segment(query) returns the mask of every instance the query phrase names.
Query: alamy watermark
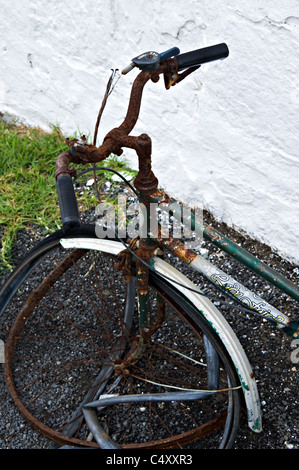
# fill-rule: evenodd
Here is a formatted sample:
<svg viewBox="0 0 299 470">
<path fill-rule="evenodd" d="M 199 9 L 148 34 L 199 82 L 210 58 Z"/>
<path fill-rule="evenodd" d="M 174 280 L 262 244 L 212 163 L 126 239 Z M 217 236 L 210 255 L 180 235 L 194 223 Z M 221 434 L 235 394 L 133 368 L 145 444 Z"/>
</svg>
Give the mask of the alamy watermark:
<svg viewBox="0 0 299 470">
<path fill-rule="evenodd" d="M 166 239 L 170 237 L 174 239 L 183 239 L 186 247 L 195 249 L 202 244 L 203 236 L 203 209 L 198 207 L 194 209 L 177 202 L 173 202 L 169 204 L 157 203 L 150 203 L 148 208 L 142 203 L 132 201 L 124 195 L 119 195 L 116 205 L 108 202 L 100 203 L 96 208 L 96 234 L 98 238 L 109 238 L 113 239 L 117 236 L 120 238 L 143 238 Z"/>
</svg>

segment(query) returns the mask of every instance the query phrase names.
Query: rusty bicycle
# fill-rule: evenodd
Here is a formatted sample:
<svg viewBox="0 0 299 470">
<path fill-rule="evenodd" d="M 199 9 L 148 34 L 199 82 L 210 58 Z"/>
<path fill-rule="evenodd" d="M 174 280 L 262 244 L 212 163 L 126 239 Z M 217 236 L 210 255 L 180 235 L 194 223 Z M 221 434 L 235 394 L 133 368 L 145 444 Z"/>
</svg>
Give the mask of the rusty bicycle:
<svg viewBox="0 0 299 470">
<path fill-rule="evenodd" d="M 124 71 L 124 75 L 138 67 L 139 72 L 133 84 L 126 116 L 122 124 L 108 133 L 99 147 L 88 142 L 84 136 L 79 139 L 67 139 L 68 149 L 57 157 L 56 180 L 63 227 L 36 245 L 12 273 L 0 292 L 0 314 L 4 315 L 7 308 L 16 313 L 6 338 L 4 370 L 8 389 L 19 411 L 33 427 L 60 446 L 109 449 L 158 448 L 232 448 L 238 429 L 241 410 L 244 403 L 249 427 L 255 432 L 260 432 L 262 428 L 259 394 L 250 363 L 234 331 L 214 304 L 186 275 L 169 262 L 166 252 L 197 272 L 245 309 L 267 320 L 295 339 L 298 335 L 298 321 L 292 320 L 215 266 L 188 243 L 181 229 L 190 221 L 192 233 L 200 233 L 202 237 L 237 259 L 250 269 L 298 301 L 299 291 L 297 286 L 189 212 L 176 211 L 176 203 L 158 187 L 158 180 L 151 168 L 151 138 L 146 134 L 131 136 L 139 115 L 143 90 L 148 81 L 156 83 L 163 74 L 166 89 L 177 84 L 207 62 L 227 58 L 229 51 L 225 43 L 181 54 L 177 47 L 160 54 L 152 51 L 136 56 Z M 103 168 L 94 166 L 112 154 L 121 155 L 124 148 L 135 149 L 140 167 L 133 185 L 123 178 L 141 205 L 144 217 L 139 222 L 138 236 L 128 236 L 128 222 L 110 227 L 106 220 L 92 225 L 84 225 L 80 217 L 73 181 L 77 171 L 71 165 L 94 164 L 93 171 L 101 172 Z M 157 218 L 157 208 L 178 218 L 178 233 L 168 232 L 164 236 L 161 219 Z"/>
</svg>

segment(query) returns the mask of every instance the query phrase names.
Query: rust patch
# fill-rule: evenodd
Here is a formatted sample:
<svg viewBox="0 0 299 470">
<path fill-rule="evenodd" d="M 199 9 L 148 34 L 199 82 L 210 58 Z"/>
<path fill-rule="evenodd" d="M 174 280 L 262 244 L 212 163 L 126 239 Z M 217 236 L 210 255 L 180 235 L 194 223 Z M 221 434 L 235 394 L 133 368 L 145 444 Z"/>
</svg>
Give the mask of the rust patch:
<svg viewBox="0 0 299 470">
<path fill-rule="evenodd" d="M 158 238 L 159 243 L 163 246 L 169 250 L 176 256 L 180 259 L 188 264 L 190 264 L 197 256 L 193 251 L 187 248 L 186 247 L 180 240 L 176 239 L 169 238 L 169 239 L 162 238 Z"/>
</svg>

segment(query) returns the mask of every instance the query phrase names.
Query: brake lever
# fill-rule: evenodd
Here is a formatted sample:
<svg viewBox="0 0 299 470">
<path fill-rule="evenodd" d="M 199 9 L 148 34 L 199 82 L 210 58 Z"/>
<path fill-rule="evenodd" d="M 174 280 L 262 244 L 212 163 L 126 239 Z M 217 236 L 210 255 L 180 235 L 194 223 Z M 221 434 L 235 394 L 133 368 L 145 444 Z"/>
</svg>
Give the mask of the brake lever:
<svg viewBox="0 0 299 470">
<path fill-rule="evenodd" d="M 166 60 L 179 54 L 180 50 L 176 47 L 174 47 L 160 54 L 154 51 L 150 51 L 143 53 L 136 57 L 132 59 L 132 62 L 126 67 L 122 70 L 122 74 L 124 75 L 131 71 L 134 67 L 138 67 L 142 71 L 150 71 L 155 70 L 159 67 L 160 63 Z"/>
<path fill-rule="evenodd" d="M 167 90 L 171 88 L 170 87 L 175 85 L 180 82 L 189 75 L 195 71 L 201 66 L 199 65 L 197 66 L 191 67 L 187 69 L 183 72 L 181 73 L 173 73 L 175 74 L 169 73 L 164 73 L 164 81 L 165 87 Z"/>
</svg>

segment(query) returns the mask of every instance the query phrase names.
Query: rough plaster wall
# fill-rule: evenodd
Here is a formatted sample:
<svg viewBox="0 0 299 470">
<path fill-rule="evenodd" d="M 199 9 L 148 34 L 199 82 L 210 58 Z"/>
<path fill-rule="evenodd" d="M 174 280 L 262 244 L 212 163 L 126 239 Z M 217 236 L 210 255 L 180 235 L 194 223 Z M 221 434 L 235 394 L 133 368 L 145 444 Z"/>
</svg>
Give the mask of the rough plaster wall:
<svg viewBox="0 0 299 470">
<path fill-rule="evenodd" d="M 144 100 L 139 122 L 133 133 L 147 132 L 153 140 L 153 167 L 161 185 L 173 196 L 193 204 L 204 204 L 217 218 L 235 226 L 270 245 L 289 259 L 299 262 L 298 232 L 299 224 L 298 195 L 299 163 L 298 159 L 299 5 L 297 0 L 276 1 L 240 0 L 229 2 L 222 0 L 179 0 L 175 2 L 167 0 L 96 0 L 84 1 L 16 0 L 0 0 L 1 13 L 0 26 L 1 49 L 0 90 L 0 112 L 17 117 L 24 123 L 49 128 L 50 124 L 59 124 L 66 136 L 79 129 L 83 133 L 92 133 L 111 68 L 124 68 L 136 54 L 150 50 L 162 51 L 177 45 L 182 52 L 226 41 L 231 52 L 227 60 L 206 65 L 179 85 L 166 92 L 161 79 L 157 85 L 150 83 L 144 93 Z M 110 98 L 102 120 L 99 136 L 101 140 L 107 131 L 121 123 L 124 116 L 130 87 L 136 75 L 135 70 L 121 79 Z M 128 151 L 128 159 L 136 164 L 136 157 Z"/>
</svg>

